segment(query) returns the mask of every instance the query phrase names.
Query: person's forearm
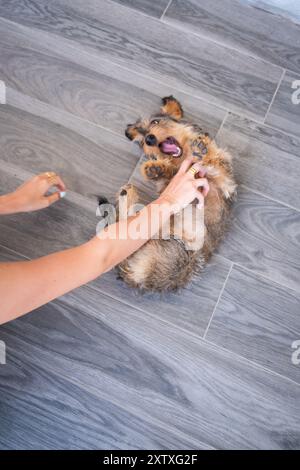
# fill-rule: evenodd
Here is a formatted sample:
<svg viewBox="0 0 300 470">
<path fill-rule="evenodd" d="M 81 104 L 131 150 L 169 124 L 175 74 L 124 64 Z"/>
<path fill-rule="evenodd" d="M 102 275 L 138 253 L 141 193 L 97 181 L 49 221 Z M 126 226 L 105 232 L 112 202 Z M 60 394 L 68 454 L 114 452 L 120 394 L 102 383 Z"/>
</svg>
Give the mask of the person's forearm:
<svg viewBox="0 0 300 470">
<path fill-rule="evenodd" d="M 14 195 L 14 193 L 10 193 L 5 195 L 0 196 L 0 215 L 4 215 L 11 214 L 18 212 L 18 208 L 17 199 Z"/>
<path fill-rule="evenodd" d="M 0 263 L 0 296 L 1 300 L 0 323 L 4 323 L 30 311 L 94 279 L 120 262 L 139 248 L 158 231 L 162 223 L 166 222 L 172 213 L 172 207 L 168 204 L 164 204 L 160 219 L 151 217 L 151 211 L 154 205 L 165 201 L 157 201 L 144 208 L 139 215 L 110 226 L 105 230 L 105 236 L 96 236 L 88 242 L 80 246 L 56 253 L 31 261 L 8 263 Z M 127 228 L 133 220 L 143 228 L 145 236 L 135 239 L 130 238 Z M 117 228 L 117 233 L 128 233 L 126 239 L 113 238 Z"/>
<path fill-rule="evenodd" d="M 108 271 L 141 247 L 146 242 L 157 234 L 164 224 L 170 220 L 170 217 L 174 211 L 174 206 L 163 198 L 159 198 L 144 208 L 137 216 L 133 216 L 119 222 L 108 227 L 92 240 L 102 253 L 104 272 Z M 141 229 L 134 233 L 136 227 Z"/>
<path fill-rule="evenodd" d="M 192 201 L 197 200 L 197 207 L 202 207 L 204 199 L 210 189 L 207 180 L 203 177 L 205 173 L 200 163 L 193 163 L 193 158 L 186 158 L 175 175 L 164 190 L 159 199 L 141 210 L 138 215 L 110 226 L 88 242 L 80 246 L 31 261 L 8 263 L 0 263 L 0 323 L 6 322 L 30 311 L 94 279 L 98 276 L 107 271 L 137 250 L 160 230 L 173 213 L 183 209 Z M 6 214 L 18 211 L 27 211 L 39 210 L 52 204 L 65 194 L 65 185 L 59 176 L 52 172 L 48 172 L 37 176 L 21 185 L 15 192 L 0 198 L 0 214 Z M 49 189 L 54 186 L 59 190 L 50 195 L 46 194 Z M 138 225 L 141 230 L 134 230 Z M 200 177 L 196 178 L 197 173 Z"/>
</svg>

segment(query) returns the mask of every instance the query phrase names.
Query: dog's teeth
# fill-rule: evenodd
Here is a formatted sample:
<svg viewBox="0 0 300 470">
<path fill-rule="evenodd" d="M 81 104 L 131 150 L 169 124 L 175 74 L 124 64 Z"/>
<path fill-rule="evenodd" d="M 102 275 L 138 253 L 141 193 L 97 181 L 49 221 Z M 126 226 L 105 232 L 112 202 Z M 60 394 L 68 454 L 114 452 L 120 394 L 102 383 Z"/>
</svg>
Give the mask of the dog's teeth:
<svg viewBox="0 0 300 470">
<path fill-rule="evenodd" d="M 177 150 L 173 155 L 173 157 L 177 157 L 180 156 L 181 152 L 181 150 L 178 146 L 177 149 Z"/>
</svg>

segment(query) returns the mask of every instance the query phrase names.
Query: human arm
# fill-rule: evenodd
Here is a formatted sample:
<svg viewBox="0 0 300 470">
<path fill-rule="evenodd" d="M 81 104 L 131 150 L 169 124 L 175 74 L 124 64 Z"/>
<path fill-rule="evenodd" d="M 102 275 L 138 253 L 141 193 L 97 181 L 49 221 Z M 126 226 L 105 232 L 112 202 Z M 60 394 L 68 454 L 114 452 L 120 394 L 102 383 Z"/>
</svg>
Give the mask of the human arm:
<svg viewBox="0 0 300 470">
<path fill-rule="evenodd" d="M 201 202 L 208 191 L 208 185 L 206 180 L 202 178 L 195 180 L 193 175 L 187 171 L 192 161 L 186 161 L 166 189 L 158 199 L 141 210 L 138 215 L 111 225 L 100 234 L 82 245 L 49 255 L 35 260 L 10 263 L 0 263 L 0 296 L 1 300 L 0 323 L 4 323 L 30 311 L 94 279 L 110 269 L 129 256 L 138 249 L 150 238 L 157 233 L 159 229 L 170 217 L 173 213 L 183 208 L 196 198 Z M 116 229 L 118 233 L 127 232 L 132 221 L 147 229 L 141 237 L 135 239 L 129 236 L 122 238 L 112 236 Z M 157 205 L 162 209 L 160 219 L 151 217 L 154 205 Z M 203 188 L 203 193 L 199 193 L 199 188 Z"/>
<path fill-rule="evenodd" d="M 61 198 L 65 196 L 66 187 L 61 178 L 53 172 L 47 172 L 42 174 L 35 176 L 21 185 L 13 192 L 0 196 L 0 215 L 4 215 L 25 212 L 36 211 L 48 207 Z M 53 186 L 57 190 L 51 194 L 47 193 Z"/>
</svg>

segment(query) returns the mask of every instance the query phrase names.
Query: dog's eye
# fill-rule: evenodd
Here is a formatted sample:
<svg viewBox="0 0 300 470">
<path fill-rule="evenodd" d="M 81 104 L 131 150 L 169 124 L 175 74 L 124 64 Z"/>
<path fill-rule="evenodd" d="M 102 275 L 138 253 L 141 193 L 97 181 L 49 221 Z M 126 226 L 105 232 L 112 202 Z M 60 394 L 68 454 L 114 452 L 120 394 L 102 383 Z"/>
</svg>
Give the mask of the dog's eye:
<svg viewBox="0 0 300 470">
<path fill-rule="evenodd" d="M 160 121 L 157 119 L 153 119 L 155 120 L 152 120 L 150 124 L 153 125 L 155 125 L 159 124 Z"/>
</svg>

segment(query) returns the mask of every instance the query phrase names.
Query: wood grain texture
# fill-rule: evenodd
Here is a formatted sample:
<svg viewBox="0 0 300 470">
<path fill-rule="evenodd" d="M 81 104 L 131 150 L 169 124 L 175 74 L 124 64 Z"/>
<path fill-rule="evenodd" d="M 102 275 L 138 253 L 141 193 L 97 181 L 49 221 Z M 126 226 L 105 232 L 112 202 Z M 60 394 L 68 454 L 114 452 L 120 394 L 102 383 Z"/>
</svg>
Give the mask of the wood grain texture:
<svg viewBox="0 0 300 470">
<path fill-rule="evenodd" d="M 260 119 L 264 116 L 274 93 L 281 74 L 281 69 L 256 58 L 244 55 L 203 38 L 198 38 L 182 31 L 179 35 L 177 29 L 130 9 L 108 0 L 89 0 L 83 3 L 79 0 L 60 0 L 50 3 L 45 0 L 36 1 L 0 0 L 0 16 L 30 26 L 62 36 L 84 46 L 86 51 L 92 50 L 97 52 L 100 61 L 103 57 L 137 72 L 148 75 L 165 83 L 213 103 L 232 110 L 237 110 Z"/>
<path fill-rule="evenodd" d="M 163 13 L 169 2 L 169 0 L 157 0 L 153 1 L 145 0 L 112 0 L 121 4 L 140 11 L 148 15 L 153 16 L 159 18 Z"/>
<path fill-rule="evenodd" d="M 299 104 L 300 95 L 299 91 L 300 85 L 300 74 L 286 72 L 275 98 L 275 99 L 267 116 L 266 123 L 273 127 L 277 128 L 300 138 L 300 102 Z M 292 98 L 297 101 L 292 102 Z"/>
<path fill-rule="evenodd" d="M 292 20 L 293 22 L 300 23 L 300 6 L 298 0 L 284 0 L 286 1 L 278 0 L 240 0 L 244 3 L 252 5 L 257 8 L 278 16 L 288 18 Z"/>
<path fill-rule="evenodd" d="M 296 71 L 300 71 L 300 49 L 299 45 L 300 25 L 292 22 L 275 13 L 271 14 L 263 9 L 246 4 L 239 0 L 199 0 L 173 0 L 164 17 L 164 21 L 186 29 L 224 45 L 241 51 L 247 54 L 261 58 L 279 66 Z"/>
<path fill-rule="evenodd" d="M 0 450 L 112 450 L 179 449 L 198 448 L 202 450 L 211 449 L 211 447 L 181 435 L 168 429 L 168 435 L 164 426 L 138 416 L 113 403 L 111 400 L 97 397 L 80 385 L 66 381 L 49 371 L 45 366 L 41 368 L 35 366 L 35 373 L 32 375 L 32 363 L 29 359 L 22 369 L 17 365 L 8 368 L 7 372 L 11 373 L 16 377 L 22 375 L 31 384 L 21 393 L 16 382 L 14 385 L 4 379 L 4 383 L 11 387 L 9 392 L 0 389 L 1 404 L 0 409 L 1 414 L 0 445 Z M 37 389 L 42 393 L 42 397 L 37 395 Z M 20 358 L 12 355 L 12 360 Z"/>
<path fill-rule="evenodd" d="M 22 260 L 26 259 L 25 257 L 21 255 L 21 254 L 9 249 L 6 247 L 0 245 L 0 262 L 9 262 Z"/>
<path fill-rule="evenodd" d="M 290 288 L 300 291 L 300 235 L 300 212 L 291 209 L 246 189 L 240 188 L 234 209 L 231 226 L 218 252 L 231 260 L 257 273 L 262 274 L 271 279 Z"/>
<path fill-rule="evenodd" d="M 68 128 L 68 119 L 64 115 L 64 125 L 51 122 L 51 115 L 47 119 L 22 111 L 10 106 L 1 106 L 0 111 L 0 124 L 1 128 L 0 143 L 0 159 L 17 165 L 35 174 L 50 170 L 59 173 L 65 180 L 68 188 L 83 195 L 102 194 L 112 197 L 122 184 L 128 180 L 137 160 L 124 144 L 125 139 L 88 123 L 81 122 L 76 131 Z M 75 124 L 70 117 L 70 128 Z"/>
<path fill-rule="evenodd" d="M 213 134 L 224 124 L 216 139 L 236 156 L 234 165 L 238 180 L 251 189 L 240 187 L 231 225 L 222 246 L 202 275 L 180 294 L 142 296 L 124 285 L 113 271 L 16 321 L 0 326 L 0 338 L 7 344 L 7 365 L 0 368 L 0 449 L 38 449 L 296 449 L 300 448 L 299 375 L 289 363 L 293 334 L 299 334 L 300 225 L 299 210 L 299 155 L 298 110 L 288 106 L 288 83 L 298 72 L 299 54 L 295 25 L 283 19 L 231 1 L 237 7 L 228 13 L 225 2 L 197 2 L 197 13 L 191 18 L 194 1 L 186 0 L 180 8 L 180 23 L 171 24 L 172 9 L 180 6 L 175 0 L 166 23 L 157 20 L 165 1 L 120 0 L 0 0 L 0 78 L 6 81 L 8 106 L 0 106 L 0 194 L 11 191 L 21 182 L 40 171 L 55 170 L 63 175 L 69 188 L 66 199 L 41 212 L 0 217 L 0 262 L 36 257 L 84 242 L 94 235 L 97 223 L 95 193 L 112 198 L 116 190 L 129 179 L 140 188 L 144 201 L 155 197 L 154 187 L 140 179 L 140 151 L 122 136 L 127 123 L 157 110 L 160 96 L 173 94 L 181 100 L 189 118 Z M 281 67 L 265 62 L 264 58 L 280 65 L 289 59 L 292 72 L 287 72 L 269 113 L 266 126 L 232 114 L 222 123 L 227 109 L 263 122 L 282 73 Z M 194 34 L 199 21 L 204 24 L 199 37 Z M 201 339 L 212 317 L 206 339 Z M 244 22 L 244 8 L 251 13 Z M 233 261 L 237 264 L 227 279 Z"/>
<path fill-rule="evenodd" d="M 234 157 L 234 170 L 238 183 L 243 184 L 268 196 L 299 209 L 300 209 L 300 189 L 298 184 L 300 172 L 300 140 L 292 136 L 289 136 L 281 132 L 235 115 L 229 115 L 217 137 L 217 141 L 220 146 L 228 149 Z"/>
<path fill-rule="evenodd" d="M 31 436 L 35 447 L 96 447 L 147 448 L 151 446 L 160 449 L 180 447 L 191 448 L 296 448 L 299 443 L 298 386 L 258 368 L 235 356 L 158 320 L 154 321 L 147 315 L 86 287 L 46 307 L 1 328 L 1 335 L 8 347 L 8 367 L 0 369 L 2 408 L 7 419 L 1 431 L 1 442 L 22 447 L 30 446 Z M 18 437 L 16 430 L 18 424 L 25 431 Z M 7 425 L 11 422 L 15 423 L 11 431 Z M 42 427 L 45 431 L 37 434 Z"/>
<path fill-rule="evenodd" d="M 127 123 L 134 122 L 140 116 L 154 113 L 158 111 L 161 104 L 160 99 L 164 96 L 175 94 L 184 104 L 188 119 L 201 125 L 207 131 L 215 135 L 225 115 L 225 111 L 150 78 L 133 73 L 109 61 L 101 59 L 94 54 L 83 53 L 66 39 L 28 28 L 0 19 L 0 76 L 10 91 L 7 98 L 8 103 L 17 106 L 21 105 L 15 99 L 16 91 L 29 96 L 57 108 L 116 132 L 123 136 Z"/>
<path fill-rule="evenodd" d="M 203 336 L 213 312 L 216 303 L 230 268 L 231 264 L 228 260 L 215 256 L 200 275 L 195 276 L 190 284 L 184 289 L 177 293 L 169 293 L 164 295 L 147 293 L 143 294 L 136 290 L 128 288 L 122 280 L 118 280 L 115 272 L 111 272 L 102 276 L 92 283 L 92 287 L 140 310 L 142 315 L 146 312 L 152 316 L 154 322 L 158 319 L 166 321 L 196 335 Z"/>
<path fill-rule="evenodd" d="M 6 341 L 8 364 L 0 370 L 1 382 L 0 389 L 1 403 L 0 408 L 1 416 L 0 449 L 118 449 L 187 448 L 192 445 L 204 449 L 210 447 L 197 440 L 192 439 L 154 418 L 138 415 L 132 405 L 127 407 L 122 405 L 123 385 L 116 383 L 115 392 L 119 394 L 118 404 L 99 388 L 98 393 L 90 383 L 93 373 L 97 382 L 102 379 L 104 384 L 108 378 L 107 367 L 115 368 L 118 354 L 128 357 L 126 342 L 116 333 L 90 318 L 85 318 L 79 310 L 60 303 L 52 303 L 32 315 L 33 323 L 29 316 L 25 322 L 19 321 L 19 327 L 24 327 L 26 332 L 20 342 L 16 337 L 18 328 L 11 325 L 0 328 L 0 337 Z M 73 376 L 63 377 L 60 367 L 64 363 L 73 369 Z M 74 347 L 79 352 L 84 350 L 89 351 L 81 360 L 69 354 Z M 48 342 L 39 361 L 35 356 L 41 347 L 40 339 L 44 339 Z M 115 352 L 104 359 L 105 350 L 108 346 L 108 339 Z M 35 329 L 39 337 L 38 344 L 29 338 Z M 58 328 L 49 327 L 50 318 L 58 322 Z M 89 336 L 93 343 L 91 349 L 85 342 Z M 91 353 L 96 353 L 98 359 L 94 362 Z M 94 327 L 98 335 L 91 337 Z M 73 315 L 79 316 L 73 325 Z M 93 363 L 95 367 L 94 373 L 91 368 Z M 45 321 L 38 317 L 46 316 Z M 101 346 L 97 347 L 97 340 Z"/>
<path fill-rule="evenodd" d="M 0 219 L 0 244 L 13 250 L 20 254 L 30 258 L 34 258 L 40 256 L 69 247 L 75 246 L 86 241 L 95 234 L 97 221 L 96 214 L 96 203 L 79 197 L 76 194 L 69 192 L 66 198 L 60 201 L 54 205 L 42 211 L 21 214 L 2 216 Z M 28 177 L 29 173 L 18 170 L 14 167 L 10 168 L 6 162 L 4 166 L 0 161 L 0 180 L 1 194 L 12 191 Z"/>
<path fill-rule="evenodd" d="M 292 355 L 294 351 L 292 347 L 293 342 L 300 338 L 300 293 L 284 288 L 279 285 L 252 274 L 238 267 L 234 267 L 231 272 L 207 333 L 206 339 L 247 358 L 299 383 L 300 379 L 300 367 L 292 363 Z"/>
</svg>

